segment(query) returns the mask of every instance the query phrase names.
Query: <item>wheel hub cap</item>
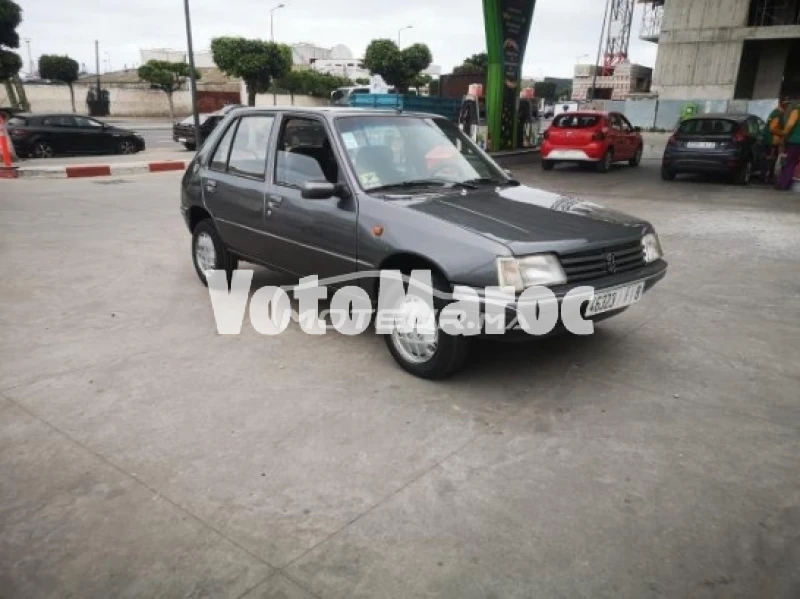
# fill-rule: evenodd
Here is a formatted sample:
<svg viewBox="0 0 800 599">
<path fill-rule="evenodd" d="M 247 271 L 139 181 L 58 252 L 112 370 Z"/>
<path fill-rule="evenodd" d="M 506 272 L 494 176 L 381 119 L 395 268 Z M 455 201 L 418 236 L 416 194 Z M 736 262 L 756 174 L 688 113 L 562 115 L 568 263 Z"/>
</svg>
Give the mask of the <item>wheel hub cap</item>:
<svg viewBox="0 0 800 599">
<path fill-rule="evenodd" d="M 201 270 L 205 273 L 207 271 L 216 269 L 216 253 L 213 241 L 207 233 L 201 233 L 198 237 L 196 242 L 195 251 L 196 261 Z"/>
<path fill-rule="evenodd" d="M 427 324 L 432 316 L 429 307 L 423 299 L 413 296 L 407 296 L 396 308 L 395 326 L 391 336 L 393 345 L 406 361 L 413 363 L 424 363 L 433 358 L 436 353 L 438 345 L 438 328 L 433 325 L 433 330 L 429 332 Z"/>
</svg>

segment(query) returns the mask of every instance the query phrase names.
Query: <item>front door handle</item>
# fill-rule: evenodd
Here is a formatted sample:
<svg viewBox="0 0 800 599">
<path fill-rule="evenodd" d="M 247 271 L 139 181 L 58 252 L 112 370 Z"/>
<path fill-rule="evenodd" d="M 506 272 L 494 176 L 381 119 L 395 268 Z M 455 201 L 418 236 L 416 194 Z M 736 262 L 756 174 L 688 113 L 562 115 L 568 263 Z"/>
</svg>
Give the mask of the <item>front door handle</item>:
<svg viewBox="0 0 800 599">
<path fill-rule="evenodd" d="M 270 209 L 274 209 L 280 206 L 283 200 L 282 196 L 274 195 L 269 195 L 267 198 L 267 204 Z"/>
<path fill-rule="evenodd" d="M 205 190 L 210 194 L 212 194 L 216 192 L 217 188 L 217 181 L 215 180 L 209 179 L 205 181 Z"/>
</svg>

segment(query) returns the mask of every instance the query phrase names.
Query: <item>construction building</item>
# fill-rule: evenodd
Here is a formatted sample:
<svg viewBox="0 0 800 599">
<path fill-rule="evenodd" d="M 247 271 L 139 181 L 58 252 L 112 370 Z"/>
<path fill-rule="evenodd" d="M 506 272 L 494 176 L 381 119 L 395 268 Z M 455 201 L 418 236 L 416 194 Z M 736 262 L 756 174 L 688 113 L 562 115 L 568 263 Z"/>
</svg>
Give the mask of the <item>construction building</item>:
<svg viewBox="0 0 800 599">
<path fill-rule="evenodd" d="M 572 85 L 572 99 L 580 101 L 594 99 L 623 100 L 634 94 L 642 94 L 650 91 L 653 70 L 648 67 L 628 62 L 623 62 L 611 68 L 587 64 L 576 65 Z"/>
<path fill-rule="evenodd" d="M 702 100 L 763 99 L 775 98 L 783 94 L 800 98 L 800 0 L 638 0 L 644 8 L 640 38 L 660 44 L 653 79 L 653 90 L 662 99 L 698 99 Z"/>
</svg>

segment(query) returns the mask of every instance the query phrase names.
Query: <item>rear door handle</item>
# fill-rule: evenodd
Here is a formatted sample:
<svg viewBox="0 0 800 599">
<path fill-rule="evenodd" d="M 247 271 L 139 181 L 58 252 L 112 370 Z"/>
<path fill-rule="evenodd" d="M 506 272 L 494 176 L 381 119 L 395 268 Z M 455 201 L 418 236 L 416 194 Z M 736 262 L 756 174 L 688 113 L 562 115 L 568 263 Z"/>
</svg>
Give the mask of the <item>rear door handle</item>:
<svg viewBox="0 0 800 599">
<path fill-rule="evenodd" d="M 217 181 L 212 179 L 207 179 L 205 182 L 204 187 L 205 185 L 205 190 L 210 194 L 212 194 L 216 192 L 217 188 Z"/>
</svg>

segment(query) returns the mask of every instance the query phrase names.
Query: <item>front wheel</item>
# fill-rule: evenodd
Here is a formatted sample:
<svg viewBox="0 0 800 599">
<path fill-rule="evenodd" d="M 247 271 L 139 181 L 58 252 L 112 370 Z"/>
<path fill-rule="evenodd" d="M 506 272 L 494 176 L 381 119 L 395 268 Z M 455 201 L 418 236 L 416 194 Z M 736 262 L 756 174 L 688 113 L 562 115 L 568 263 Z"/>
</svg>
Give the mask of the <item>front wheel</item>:
<svg viewBox="0 0 800 599">
<path fill-rule="evenodd" d="M 225 270 L 229 284 L 233 273 L 238 268 L 238 259 L 227 249 L 210 219 L 206 219 L 197 224 L 192 234 L 192 258 L 198 276 L 204 285 L 208 286 L 206 272 L 213 270 Z"/>
<path fill-rule="evenodd" d="M 543 170 L 548 171 L 549 171 L 553 169 L 555 165 L 554 161 L 550 160 L 542 159 L 541 163 Z"/>
<path fill-rule="evenodd" d="M 410 326 L 408 331 L 395 326 L 390 334 L 385 334 L 384 338 L 390 353 L 400 366 L 408 372 L 420 378 L 434 380 L 447 378 L 462 368 L 468 355 L 470 339 L 463 335 L 449 335 L 440 329 L 437 316 L 433 331 L 418 331 Z M 399 323 L 413 324 L 414 320 L 422 320 L 428 312 L 429 307 L 421 293 L 411 286 L 404 297 L 399 297 L 387 303 Z M 449 286 L 440 278 L 434 277 L 433 284 L 436 290 L 449 293 Z M 446 303 L 438 298 L 434 298 L 434 307 L 437 315 Z"/>
<path fill-rule="evenodd" d="M 671 169 L 667 167 L 661 167 L 661 176 L 662 180 L 667 181 L 672 181 L 676 178 L 676 173 Z"/>
<path fill-rule="evenodd" d="M 49 142 L 45 141 L 37 141 L 34 145 L 31 151 L 31 155 L 36 158 L 52 158 L 55 154 L 53 147 Z"/>
<path fill-rule="evenodd" d="M 633 158 L 629 162 L 630 167 L 637 167 L 640 163 L 642 158 L 643 152 L 643 147 L 639 146 Z"/>
<path fill-rule="evenodd" d="M 195 151 L 196 149 L 196 144 L 192 143 L 184 143 L 185 148 L 190 151 Z"/>
<path fill-rule="evenodd" d="M 137 153 L 138 149 L 134 141 L 129 139 L 124 139 L 119 142 L 118 150 L 120 154 L 127 155 L 131 155 Z"/>
<path fill-rule="evenodd" d="M 613 150 L 609 149 L 605 154 L 601 160 L 596 163 L 596 168 L 598 172 L 602 173 L 606 173 L 610 171 L 614 160 L 613 157 Z"/>
</svg>

